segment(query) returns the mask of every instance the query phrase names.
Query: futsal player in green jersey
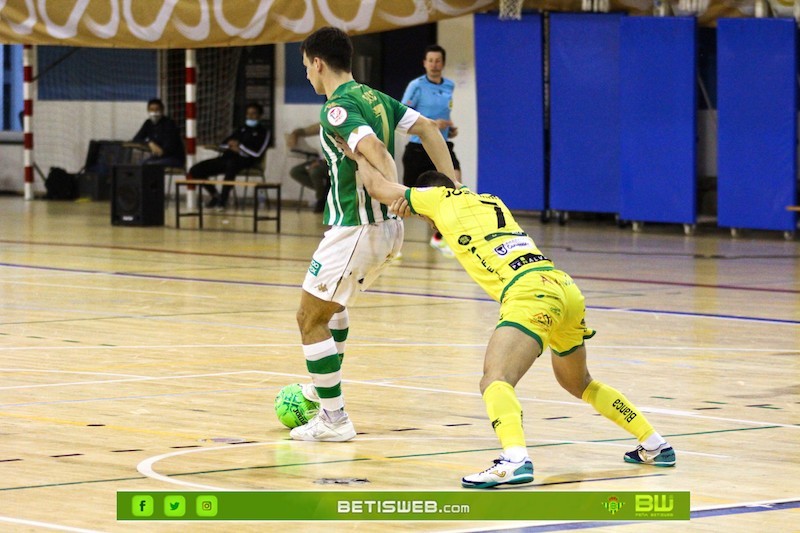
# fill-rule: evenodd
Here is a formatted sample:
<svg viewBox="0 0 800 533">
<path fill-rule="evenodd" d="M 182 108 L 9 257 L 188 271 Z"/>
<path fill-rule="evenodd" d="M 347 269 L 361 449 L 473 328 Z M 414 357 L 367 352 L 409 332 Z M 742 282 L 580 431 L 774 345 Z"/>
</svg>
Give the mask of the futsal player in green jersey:
<svg viewBox="0 0 800 533">
<path fill-rule="evenodd" d="M 600 413 L 636 437 L 640 446 L 624 455 L 625 462 L 663 466 L 675 466 L 675 452 L 662 436 L 657 433 L 642 413 L 619 391 L 591 377 L 587 367 L 585 341 L 596 333 L 585 325 L 584 298 L 571 276 L 555 268 L 553 262 L 542 254 L 532 239 L 522 230 L 500 198 L 487 194 L 477 194 L 441 173 L 429 171 L 422 174 L 413 188 L 386 181 L 362 154 L 347 152 L 358 162 L 359 174 L 373 198 L 390 206 L 391 211 L 405 215 L 412 213 L 420 215 L 440 232 L 467 273 L 495 300 L 501 304 L 499 320 L 487 346 L 480 388 L 492 426 L 501 442 L 503 453 L 487 470 L 462 478 L 462 486 L 468 488 L 490 488 L 499 485 L 533 482 L 533 465 L 527 451 L 522 422 L 522 411 L 514 387 L 545 348 L 550 347 L 553 369 L 558 383 L 572 395 L 589 403 Z"/>
<path fill-rule="evenodd" d="M 365 290 L 400 251 L 403 240 L 403 223 L 368 193 L 356 175 L 356 166 L 335 143 L 337 138 L 344 139 L 351 150 L 358 151 L 386 179 L 397 183 L 397 169 L 393 159 L 395 130 L 420 136 L 423 145 L 438 169 L 450 176 L 455 175 L 449 151 L 436 123 L 388 96 L 355 81 L 351 72 L 352 44 L 347 34 L 337 28 L 327 27 L 314 32 L 300 45 L 307 77 L 317 94 L 326 94 L 327 100 L 320 113 L 320 141 L 329 169 L 331 184 L 324 213 L 324 221 L 331 226 L 315 252 L 304 280 L 301 301 L 297 316 L 307 368 L 313 381 L 302 388 L 307 399 L 320 402 L 320 412 L 309 423 L 292 430 L 291 437 L 296 440 L 317 441 L 344 441 L 352 439 L 357 432 L 345 411 L 341 387 L 341 365 L 349 329 L 347 306 L 353 302 L 360 291 Z"/>
</svg>

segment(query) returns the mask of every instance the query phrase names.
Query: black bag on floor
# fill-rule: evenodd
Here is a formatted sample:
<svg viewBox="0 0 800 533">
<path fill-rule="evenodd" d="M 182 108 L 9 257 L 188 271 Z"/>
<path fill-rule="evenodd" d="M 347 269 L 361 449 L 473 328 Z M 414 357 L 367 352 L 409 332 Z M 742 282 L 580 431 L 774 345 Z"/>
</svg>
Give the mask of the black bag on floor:
<svg viewBox="0 0 800 533">
<path fill-rule="evenodd" d="M 45 183 L 46 191 L 46 198 L 54 200 L 73 200 L 79 197 L 79 193 L 78 184 L 76 176 L 67 172 L 63 169 L 58 167 L 51 167 Z"/>
</svg>

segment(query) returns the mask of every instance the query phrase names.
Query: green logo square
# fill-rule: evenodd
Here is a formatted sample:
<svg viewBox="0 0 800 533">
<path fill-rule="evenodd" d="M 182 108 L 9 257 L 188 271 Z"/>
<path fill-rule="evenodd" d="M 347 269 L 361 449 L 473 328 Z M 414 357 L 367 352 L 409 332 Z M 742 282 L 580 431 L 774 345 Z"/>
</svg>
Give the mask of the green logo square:
<svg viewBox="0 0 800 533">
<path fill-rule="evenodd" d="M 185 515 L 186 511 L 186 504 L 185 497 L 180 495 L 167 495 L 164 500 L 164 514 L 168 517 L 181 517 Z"/>
<path fill-rule="evenodd" d="M 317 276 L 322 266 L 320 263 L 313 259 L 312 260 L 308 270 L 310 274 L 314 275 L 312 276 Z"/>
<path fill-rule="evenodd" d="M 154 500 L 152 496 L 146 495 L 136 495 L 132 498 L 131 508 L 133 516 L 140 517 L 148 517 L 153 515 L 154 511 Z"/>
<path fill-rule="evenodd" d="M 217 515 L 218 511 L 218 500 L 216 496 L 212 495 L 199 495 L 196 500 L 196 514 L 200 517 L 212 517 Z"/>
</svg>

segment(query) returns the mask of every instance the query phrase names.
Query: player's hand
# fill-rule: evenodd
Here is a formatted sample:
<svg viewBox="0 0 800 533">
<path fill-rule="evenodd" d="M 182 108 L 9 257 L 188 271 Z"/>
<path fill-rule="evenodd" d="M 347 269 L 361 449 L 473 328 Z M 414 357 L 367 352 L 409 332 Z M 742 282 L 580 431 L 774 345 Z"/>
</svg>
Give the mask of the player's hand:
<svg viewBox="0 0 800 533">
<path fill-rule="evenodd" d="M 159 145 L 154 142 L 150 141 L 147 146 L 154 155 L 159 157 L 163 155 L 163 150 Z"/>
<path fill-rule="evenodd" d="M 448 136 L 449 138 L 453 138 L 457 136 L 458 134 L 458 128 L 455 126 L 451 126 L 449 131 Z"/>
<path fill-rule="evenodd" d="M 353 152 L 345 140 L 341 136 L 337 135 L 335 139 L 337 146 L 343 153 L 347 157 L 353 160 L 357 160 L 357 155 Z"/>
<path fill-rule="evenodd" d="M 453 124 L 451 120 L 441 119 L 437 119 L 434 121 L 436 124 L 438 129 L 443 130 L 453 126 Z"/>
<path fill-rule="evenodd" d="M 393 201 L 389 207 L 390 212 L 391 212 L 402 218 L 405 218 L 413 214 L 409 205 L 405 198 L 398 198 Z"/>
</svg>

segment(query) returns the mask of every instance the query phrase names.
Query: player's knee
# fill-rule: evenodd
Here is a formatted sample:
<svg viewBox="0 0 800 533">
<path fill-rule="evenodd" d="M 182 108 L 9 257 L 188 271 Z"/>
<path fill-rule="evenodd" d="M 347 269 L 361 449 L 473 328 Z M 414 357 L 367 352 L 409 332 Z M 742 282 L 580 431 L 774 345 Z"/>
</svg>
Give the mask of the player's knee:
<svg viewBox="0 0 800 533">
<path fill-rule="evenodd" d="M 578 399 L 582 399 L 583 392 L 592 380 L 591 376 L 587 374 L 580 378 L 571 376 L 568 378 L 558 379 L 559 383 L 565 390 Z"/>
<path fill-rule="evenodd" d="M 329 317 L 324 316 L 323 314 L 313 309 L 308 309 L 301 305 L 296 314 L 297 323 L 301 333 L 307 333 L 315 327 L 322 325 L 327 324 Z"/>
<path fill-rule="evenodd" d="M 301 333 L 307 332 L 310 329 L 314 322 L 313 319 L 313 315 L 308 312 L 304 307 L 300 307 L 296 314 L 296 320 Z"/>
</svg>

